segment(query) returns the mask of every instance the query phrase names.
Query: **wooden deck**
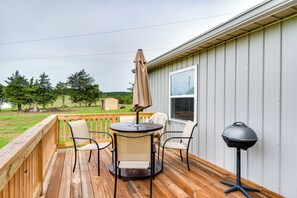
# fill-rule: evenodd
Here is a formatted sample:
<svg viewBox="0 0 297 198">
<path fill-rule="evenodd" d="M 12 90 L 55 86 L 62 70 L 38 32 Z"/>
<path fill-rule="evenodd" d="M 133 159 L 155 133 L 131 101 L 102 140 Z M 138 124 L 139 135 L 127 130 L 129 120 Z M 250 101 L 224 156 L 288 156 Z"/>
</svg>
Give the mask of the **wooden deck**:
<svg viewBox="0 0 297 198">
<path fill-rule="evenodd" d="M 74 157 L 73 149 L 63 149 L 58 151 L 53 159 L 52 165 L 47 175 L 44 185 L 44 192 L 43 196 L 51 198 L 60 197 L 84 197 L 88 198 L 95 197 L 113 197 L 114 181 L 114 176 L 109 172 L 108 168 L 111 162 L 111 154 L 108 149 L 101 152 L 101 176 L 97 176 L 97 165 L 96 152 L 94 152 L 90 163 L 87 162 L 88 158 L 88 152 L 79 152 L 79 160 L 75 172 L 72 172 Z M 165 162 L 163 172 L 156 176 L 153 182 L 153 197 L 207 197 L 212 198 L 227 197 L 234 198 L 245 197 L 240 192 L 236 192 L 225 194 L 222 192 L 230 187 L 220 184 L 220 180 L 224 180 L 234 182 L 236 177 L 232 174 L 205 161 L 190 155 L 190 165 L 191 171 L 188 171 L 186 164 L 181 162 L 179 157 L 179 153 L 171 150 L 165 153 Z M 118 182 L 117 197 L 147 197 L 149 194 L 149 179 L 143 180 L 134 180 L 124 181 L 120 178 Z M 252 197 L 266 198 L 270 198 L 282 197 L 245 180 L 242 180 L 243 184 L 260 189 L 260 193 L 249 192 Z"/>
</svg>

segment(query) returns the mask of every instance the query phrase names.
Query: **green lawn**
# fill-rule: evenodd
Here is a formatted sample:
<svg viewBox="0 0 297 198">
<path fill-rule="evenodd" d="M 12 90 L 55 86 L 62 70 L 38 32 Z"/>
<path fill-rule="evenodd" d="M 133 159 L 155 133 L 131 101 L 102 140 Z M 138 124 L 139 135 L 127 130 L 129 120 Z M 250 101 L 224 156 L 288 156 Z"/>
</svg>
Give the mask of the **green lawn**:
<svg viewBox="0 0 297 198">
<path fill-rule="evenodd" d="M 96 106 L 86 107 L 85 106 L 79 107 L 76 103 L 76 105 L 71 104 L 71 103 L 68 99 L 65 104 L 69 107 L 63 108 L 65 109 L 60 108 L 62 103 L 58 101 L 54 103 L 53 107 L 57 107 L 64 112 L 52 112 L 30 113 L 19 113 L 14 110 L 4 110 L 0 112 L 0 149 L 7 144 L 13 139 L 45 118 L 52 114 L 74 114 L 97 113 L 107 113 L 126 112 L 130 112 L 132 108 L 132 105 L 121 105 L 126 107 L 123 109 L 106 111 L 102 110 L 100 106 Z"/>
</svg>

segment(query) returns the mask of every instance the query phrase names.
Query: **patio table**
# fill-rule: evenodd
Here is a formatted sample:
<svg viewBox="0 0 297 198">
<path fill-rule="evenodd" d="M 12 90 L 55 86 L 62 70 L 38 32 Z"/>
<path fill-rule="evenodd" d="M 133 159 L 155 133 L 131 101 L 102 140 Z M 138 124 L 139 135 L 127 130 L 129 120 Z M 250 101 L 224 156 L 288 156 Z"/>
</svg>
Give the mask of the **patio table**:
<svg viewBox="0 0 297 198">
<path fill-rule="evenodd" d="M 164 127 L 160 124 L 152 123 L 141 123 L 137 125 L 135 123 L 127 122 L 118 122 L 120 123 L 115 123 L 110 125 L 110 129 L 120 133 L 144 133 L 156 131 L 161 129 Z M 149 178 L 150 176 L 150 170 L 134 169 L 122 169 L 121 172 L 121 177 L 124 179 L 142 179 Z M 155 175 L 159 174 L 162 170 L 161 163 L 159 160 L 155 160 Z M 109 167 L 109 171 L 113 174 L 115 173 L 114 167 L 114 163 L 111 163 Z M 154 145 L 154 149 L 155 151 L 155 147 Z"/>
</svg>

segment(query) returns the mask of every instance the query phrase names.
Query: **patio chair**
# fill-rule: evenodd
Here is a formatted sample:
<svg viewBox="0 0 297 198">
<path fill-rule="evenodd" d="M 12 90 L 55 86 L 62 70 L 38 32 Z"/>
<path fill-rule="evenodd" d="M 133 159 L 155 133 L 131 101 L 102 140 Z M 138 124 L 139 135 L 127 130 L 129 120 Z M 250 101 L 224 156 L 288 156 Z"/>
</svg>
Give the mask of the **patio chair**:
<svg viewBox="0 0 297 198">
<path fill-rule="evenodd" d="M 188 170 L 190 171 L 189 163 L 188 158 L 188 154 L 190 142 L 191 141 L 193 132 L 195 127 L 196 127 L 197 123 L 191 121 L 187 121 L 184 127 L 183 131 L 167 131 L 162 134 L 161 137 L 166 134 L 180 134 L 181 136 L 170 137 L 163 142 L 161 142 L 162 146 L 162 168 L 163 170 L 164 154 L 165 148 L 176 149 L 180 150 L 180 154 L 181 160 L 183 163 L 182 150 L 186 150 L 186 157 Z M 171 140 L 179 140 L 179 142 L 173 141 Z"/>
<path fill-rule="evenodd" d="M 154 134 L 154 143 L 158 144 L 158 161 L 159 159 L 159 154 L 161 145 L 160 144 L 161 140 L 160 138 L 163 133 L 165 130 L 168 118 L 166 114 L 165 113 L 157 112 L 158 113 L 154 113 L 148 120 L 149 123 L 157 123 L 163 125 L 163 128 L 158 131 L 155 131 Z"/>
<path fill-rule="evenodd" d="M 76 167 L 77 155 L 77 151 L 90 151 L 89 159 L 88 162 L 90 162 L 92 151 L 93 150 L 97 150 L 98 152 L 98 175 L 100 175 L 100 153 L 99 151 L 106 148 L 110 145 L 113 145 L 113 141 L 112 136 L 108 133 L 107 132 L 89 131 L 86 120 L 78 120 L 76 121 L 68 122 L 69 128 L 70 126 L 72 138 L 74 143 L 75 159 L 73 170 L 73 173 Z M 91 138 L 90 133 L 105 134 L 110 137 L 110 141 L 106 142 L 99 143 L 94 139 Z M 87 145 L 86 142 L 90 142 Z"/>
<path fill-rule="evenodd" d="M 154 162 L 153 157 L 154 159 L 153 146 L 153 133 L 141 133 L 143 134 L 137 133 L 114 133 L 115 149 L 114 147 L 115 155 L 115 159 L 114 163 L 115 171 L 115 178 L 114 197 L 116 197 L 117 183 L 117 177 L 121 178 L 121 169 L 150 169 L 150 197 L 152 197 L 152 183 L 154 172 Z"/>
</svg>

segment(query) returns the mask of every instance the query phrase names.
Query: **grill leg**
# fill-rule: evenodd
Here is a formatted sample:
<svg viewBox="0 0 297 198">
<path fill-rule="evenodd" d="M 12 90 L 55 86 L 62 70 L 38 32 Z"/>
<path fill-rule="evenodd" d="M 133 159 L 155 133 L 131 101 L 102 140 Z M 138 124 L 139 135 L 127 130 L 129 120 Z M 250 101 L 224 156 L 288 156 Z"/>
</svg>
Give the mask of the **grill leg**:
<svg viewBox="0 0 297 198">
<path fill-rule="evenodd" d="M 247 192 L 247 191 L 260 192 L 258 189 L 256 189 L 246 186 L 242 186 L 241 183 L 241 152 L 240 148 L 237 148 L 237 168 L 236 183 L 232 183 L 224 181 L 221 181 L 219 182 L 225 185 L 232 187 L 228 189 L 223 192 L 228 193 L 239 190 L 241 192 L 248 198 L 252 198 L 251 197 Z"/>
<path fill-rule="evenodd" d="M 229 193 L 235 191 L 239 190 L 238 189 L 237 186 L 233 186 L 227 190 L 223 191 L 226 193 Z"/>
</svg>

